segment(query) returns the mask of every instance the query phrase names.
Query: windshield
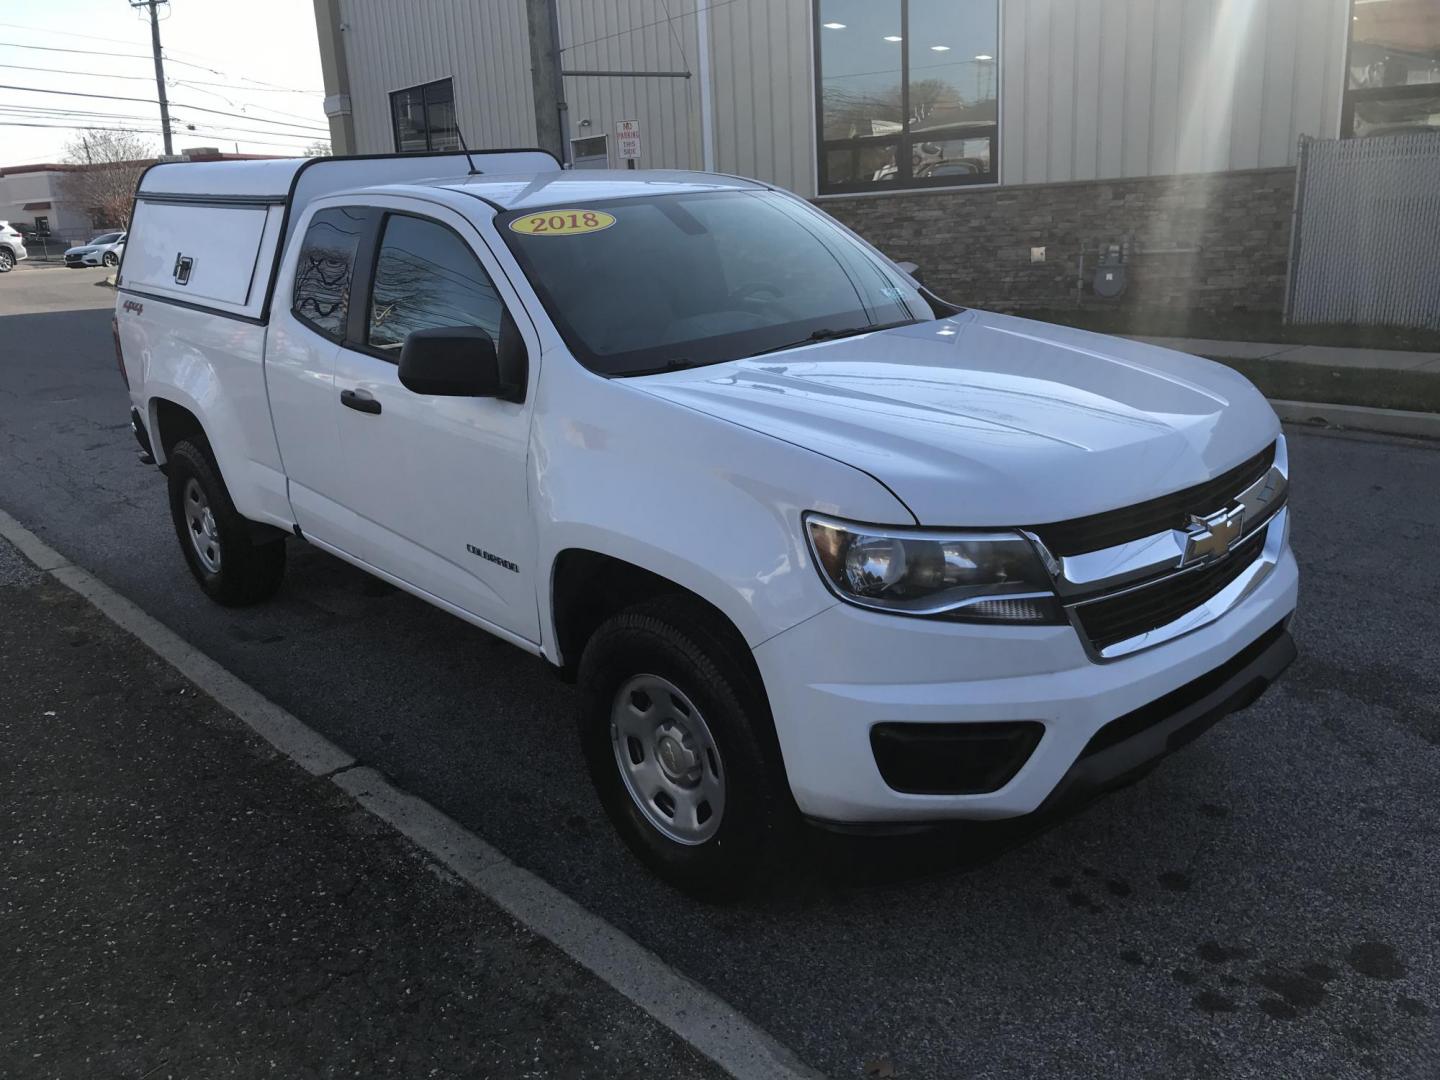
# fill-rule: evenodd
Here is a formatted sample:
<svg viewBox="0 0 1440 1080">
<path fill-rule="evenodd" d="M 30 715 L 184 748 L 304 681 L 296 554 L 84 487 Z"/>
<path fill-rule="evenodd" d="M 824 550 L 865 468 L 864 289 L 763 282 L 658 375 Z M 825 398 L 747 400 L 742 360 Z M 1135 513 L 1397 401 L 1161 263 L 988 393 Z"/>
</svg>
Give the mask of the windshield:
<svg viewBox="0 0 1440 1080">
<path fill-rule="evenodd" d="M 496 219 L 500 230 L 575 357 L 592 370 L 605 375 L 623 375 L 718 363 L 840 334 L 934 319 L 939 313 L 904 276 L 816 211 L 790 198 L 769 191 L 724 191 L 662 195 L 502 214 Z"/>
<path fill-rule="evenodd" d="M 91 240 L 89 244 L 96 245 L 100 245 L 112 243 L 119 239 L 120 234 L 115 233 L 104 234 Z"/>
</svg>

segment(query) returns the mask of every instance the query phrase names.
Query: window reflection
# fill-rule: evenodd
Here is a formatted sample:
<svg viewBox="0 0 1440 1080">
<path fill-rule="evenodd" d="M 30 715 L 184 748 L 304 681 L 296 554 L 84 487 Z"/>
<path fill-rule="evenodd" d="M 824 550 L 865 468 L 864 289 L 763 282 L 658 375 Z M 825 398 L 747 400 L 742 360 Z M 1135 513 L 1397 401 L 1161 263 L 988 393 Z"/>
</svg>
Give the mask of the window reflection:
<svg viewBox="0 0 1440 1080">
<path fill-rule="evenodd" d="M 394 214 L 387 219 L 376 266 L 369 318 L 368 341 L 371 346 L 398 351 L 407 336 L 416 330 L 444 327 L 482 327 L 498 343 L 503 307 L 492 281 L 468 246 L 455 233 L 435 222 Z"/>
<path fill-rule="evenodd" d="M 1345 133 L 1357 136 L 1388 134 L 1440 126 L 1440 5 L 1434 0 L 1357 0 L 1352 7 L 1346 102 Z"/>
<path fill-rule="evenodd" d="M 995 0 L 821 0 L 816 11 L 817 68 L 820 80 L 821 126 L 820 191 L 855 191 L 878 185 L 915 186 L 993 181 L 998 133 L 998 10 Z"/>
<path fill-rule="evenodd" d="M 316 212 L 307 230 L 298 261 L 292 307 L 295 314 L 317 330 L 339 341 L 344 334 L 351 280 L 358 243 L 367 217 L 366 210 L 351 208 L 331 208 Z"/>
</svg>

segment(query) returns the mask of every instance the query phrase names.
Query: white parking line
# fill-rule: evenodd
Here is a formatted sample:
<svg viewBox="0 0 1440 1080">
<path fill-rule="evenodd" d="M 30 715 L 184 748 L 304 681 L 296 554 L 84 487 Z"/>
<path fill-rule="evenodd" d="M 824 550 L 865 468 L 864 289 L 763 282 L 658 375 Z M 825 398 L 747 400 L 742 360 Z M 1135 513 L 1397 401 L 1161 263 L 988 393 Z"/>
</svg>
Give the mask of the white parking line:
<svg viewBox="0 0 1440 1080">
<path fill-rule="evenodd" d="M 327 776 L 367 811 L 389 824 L 534 933 L 546 939 L 735 1078 L 815 1080 L 821 1075 L 723 1000 L 684 976 L 643 946 L 538 877 L 510 861 L 502 853 L 428 803 L 394 785 L 294 717 L 86 571 L 71 563 L 0 509 L 0 534 L 38 567 L 86 599 L 115 624 L 129 632 L 283 754 L 315 776 Z"/>
</svg>

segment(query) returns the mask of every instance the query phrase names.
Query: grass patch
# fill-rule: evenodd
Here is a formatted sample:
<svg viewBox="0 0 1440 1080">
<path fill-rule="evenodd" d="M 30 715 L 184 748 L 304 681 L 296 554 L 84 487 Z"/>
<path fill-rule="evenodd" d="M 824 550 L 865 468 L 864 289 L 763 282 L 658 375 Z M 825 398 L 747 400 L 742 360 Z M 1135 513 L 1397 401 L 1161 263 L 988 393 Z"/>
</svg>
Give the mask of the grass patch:
<svg viewBox="0 0 1440 1080">
<path fill-rule="evenodd" d="M 1440 373 L 1328 367 L 1310 364 L 1288 363 L 1283 360 L 1247 360 L 1215 357 L 1216 361 L 1237 370 L 1249 379 L 1269 398 L 1440 413 Z"/>
<path fill-rule="evenodd" d="M 1108 334 L 1196 338 L 1216 340 L 1420 351 L 1440 351 L 1440 330 L 1432 330 L 1346 324 L 1287 325 L 1275 314 L 1238 311 L 1222 312 L 1158 309 L 1084 308 L 1025 309 L 1015 312 L 1028 317 Z"/>
</svg>

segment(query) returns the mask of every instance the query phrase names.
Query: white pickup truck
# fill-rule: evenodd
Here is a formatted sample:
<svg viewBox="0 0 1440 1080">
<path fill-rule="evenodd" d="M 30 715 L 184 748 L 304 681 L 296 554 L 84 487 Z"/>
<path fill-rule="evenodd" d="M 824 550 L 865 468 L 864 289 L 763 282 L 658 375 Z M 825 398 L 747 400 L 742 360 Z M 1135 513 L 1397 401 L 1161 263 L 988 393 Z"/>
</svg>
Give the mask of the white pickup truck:
<svg viewBox="0 0 1440 1080">
<path fill-rule="evenodd" d="M 300 538 L 534 654 L 579 681 L 579 740 L 604 806 L 631 848 L 663 877 L 692 890 L 732 889 L 786 850 L 798 821 L 873 831 L 1041 812 L 1132 780 L 1220 717 L 1253 701 L 1290 662 L 1298 570 L 1288 546 L 1287 448 L 1274 413 L 1246 379 L 1214 363 L 1128 341 L 952 306 L 808 202 L 755 181 L 695 173 L 564 171 L 537 150 L 478 154 L 155 165 L 142 177 L 117 292 L 116 339 L 141 448 L 165 471 L 179 547 L 203 590 L 224 605 L 260 602 L 280 588 L 287 542 Z"/>
</svg>

